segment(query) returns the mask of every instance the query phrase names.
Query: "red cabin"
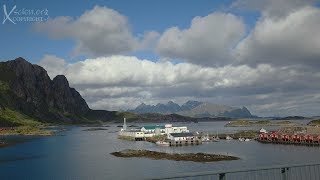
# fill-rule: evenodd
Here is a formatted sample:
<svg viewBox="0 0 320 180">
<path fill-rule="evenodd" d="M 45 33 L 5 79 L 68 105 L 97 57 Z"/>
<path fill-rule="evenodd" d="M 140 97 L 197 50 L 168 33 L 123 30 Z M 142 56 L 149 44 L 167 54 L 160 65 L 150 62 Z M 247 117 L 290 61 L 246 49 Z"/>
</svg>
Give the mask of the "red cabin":
<svg viewBox="0 0 320 180">
<path fill-rule="evenodd" d="M 295 141 L 299 140 L 299 136 L 298 135 L 294 135 L 293 134 L 292 139 Z"/>
<path fill-rule="evenodd" d="M 276 138 L 279 139 L 283 138 L 282 137 L 281 133 L 280 135 L 279 133 Z"/>
<path fill-rule="evenodd" d="M 274 133 L 271 134 L 271 139 L 274 140 L 278 139 L 277 138 L 277 135 Z"/>
</svg>

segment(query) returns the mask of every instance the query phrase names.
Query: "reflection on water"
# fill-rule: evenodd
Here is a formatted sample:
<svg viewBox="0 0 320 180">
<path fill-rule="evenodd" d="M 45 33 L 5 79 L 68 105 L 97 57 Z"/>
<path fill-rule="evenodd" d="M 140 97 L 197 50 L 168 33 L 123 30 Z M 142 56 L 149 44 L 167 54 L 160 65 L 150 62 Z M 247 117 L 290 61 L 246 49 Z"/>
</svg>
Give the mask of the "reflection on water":
<svg viewBox="0 0 320 180">
<path fill-rule="evenodd" d="M 315 162 L 319 162 L 320 158 L 318 155 L 320 151 L 320 147 L 312 147 L 268 144 L 262 144 L 254 141 L 248 142 L 241 142 L 236 140 L 207 143 L 197 146 L 167 147 L 160 147 L 148 142 L 138 141 L 138 142 L 119 140 L 116 133 L 108 133 L 108 131 L 81 131 L 87 127 L 71 127 L 69 131 L 64 132 L 65 136 L 45 137 L 37 138 L 11 147 L 0 148 L 0 174 L 7 179 L 26 179 L 26 177 L 33 179 L 139 179 L 163 176 L 171 176 L 180 173 L 237 169 L 246 167 L 251 168 L 285 164 L 297 164 Z M 123 150 L 124 149 L 145 149 L 170 153 L 186 153 L 195 152 L 215 153 L 232 155 L 240 157 L 240 160 L 205 163 L 175 161 L 163 160 L 155 160 L 143 158 L 121 158 L 110 155 L 111 152 Z M 228 122 L 202 122 L 194 124 L 179 124 L 188 126 L 190 130 L 195 131 L 226 133 L 234 132 L 240 129 L 259 129 L 262 127 L 245 128 L 223 127 Z M 111 132 L 119 129 L 114 125 L 108 128 Z M 270 130 L 276 127 L 264 127 L 265 129 Z"/>
</svg>

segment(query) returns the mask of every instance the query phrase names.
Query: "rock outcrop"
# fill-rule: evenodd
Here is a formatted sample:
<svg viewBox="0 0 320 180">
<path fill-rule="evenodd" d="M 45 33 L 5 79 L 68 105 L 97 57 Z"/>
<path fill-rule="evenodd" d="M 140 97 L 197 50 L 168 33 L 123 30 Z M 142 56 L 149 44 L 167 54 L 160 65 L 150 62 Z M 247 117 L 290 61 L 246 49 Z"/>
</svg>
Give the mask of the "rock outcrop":
<svg viewBox="0 0 320 180">
<path fill-rule="evenodd" d="M 164 160 L 162 159 L 177 161 L 182 161 L 203 162 L 211 162 L 222 161 L 239 160 L 240 158 L 233 156 L 224 155 L 216 154 L 196 153 L 187 153 L 183 154 L 181 153 L 177 154 L 173 154 L 161 152 L 145 150 L 139 150 L 128 149 L 120 151 L 111 153 L 109 153 L 117 157 L 128 158 L 136 157 L 139 158 L 148 158 L 156 160 Z"/>
<path fill-rule="evenodd" d="M 32 64 L 21 58 L 17 58 L 17 59 L 5 62 L 0 62 L 0 81 L 3 84 L 8 84 L 9 88 L 0 92 L 0 102 L 2 106 L 6 106 L 42 121 L 50 122 L 57 121 L 62 121 L 72 123 L 82 122 L 88 120 L 87 115 L 90 111 L 92 119 L 97 120 L 97 116 L 88 106 L 86 102 L 74 88 L 70 88 L 68 81 L 65 76 L 61 75 L 56 76 L 52 81 L 45 70 L 45 69 L 37 65 Z M 104 117 L 107 117 L 108 111 L 104 111 Z"/>
</svg>

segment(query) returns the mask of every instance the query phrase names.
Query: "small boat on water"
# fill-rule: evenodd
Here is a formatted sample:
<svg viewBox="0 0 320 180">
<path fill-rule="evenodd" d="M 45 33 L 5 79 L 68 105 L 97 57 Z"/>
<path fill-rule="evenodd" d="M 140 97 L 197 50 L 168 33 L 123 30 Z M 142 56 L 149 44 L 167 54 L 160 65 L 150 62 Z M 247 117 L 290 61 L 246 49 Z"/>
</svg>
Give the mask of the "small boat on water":
<svg viewBox="0 0 320 180">
<path fill-rule="evenodd" d="M 208 134 L 205 136 L 203 136 L 201 140 L 203 141 L 201 142 L 210 142 L 211 141 Z"/>
<path fill-rule="evenodd" d="M 226 136 L 226 140 L 232 140 L 233 138 L 229 136 Z"/>
<path fill-rule="evenodd" d="M 169 142 L 161 141 L 157 141 L 156 144 L 160 146 L 170 146 L 170 143 Z"/>
<path fill-rule="evenodd" d="M 212 139 L 213 142 L 217 142 L 221 139 L 217 136 L 213 136 Z"/>
<path fill-rule="evenodd" d="M 241 138 L 240 136 L 239 141 L 246 142 L 248 142 L 252 140 L 247 138 Z"/>
<path fill-rule="evenodd" d="M 259 131 L 261 132 L 259 133 L 268 133 L 267 130 L 266 130 L 263 128 L 262 127 Z"/>
</svg>

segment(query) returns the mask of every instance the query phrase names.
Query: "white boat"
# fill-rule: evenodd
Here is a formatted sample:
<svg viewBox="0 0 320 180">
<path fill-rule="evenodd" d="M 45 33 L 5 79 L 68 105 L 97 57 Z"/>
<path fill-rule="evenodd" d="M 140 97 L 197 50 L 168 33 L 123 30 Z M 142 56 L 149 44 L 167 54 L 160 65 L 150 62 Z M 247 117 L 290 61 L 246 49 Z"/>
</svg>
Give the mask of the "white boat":
<svg viewBox="0 0 320 180">
<path fill-rule="evenodd" d="M 246 142 L 251 141 L 251 139 L 246 138 L 245 140 Z"/>
<path fill-rule="evenodd" d="M 245 138 L 241 138 L 240 136 L 239 141 L 245 141 Z"/>
<path fill-rule="evenodd" d="M 210 142 L 211 141 L 208 134 L 205 136 L 203 136 L 201 140 L 203 141 L 201 142 Z"/>
<path fill-rule="evenodd" d="M 170 146 L 170 143 L 169 142 L 161 141 L 157 141 L 156 144 L 160 146 Z"/>
<path fill-rule="evenodd" d="M 263 128 L 261 128 L 260 131 L 260 133 L 268 133 L 266 132 L 268 131 Z"/>
<path fill-rule="evenodd" d="M 217 142 L 221 139 L 218 137 L 213 137 L 211 141 L 213 142 Z"/>
<path fill-rule="evenodd" d="M 226 140 L 232 140 L 233 138 L 229 136 L 226 136 Z"/>
</svg>

